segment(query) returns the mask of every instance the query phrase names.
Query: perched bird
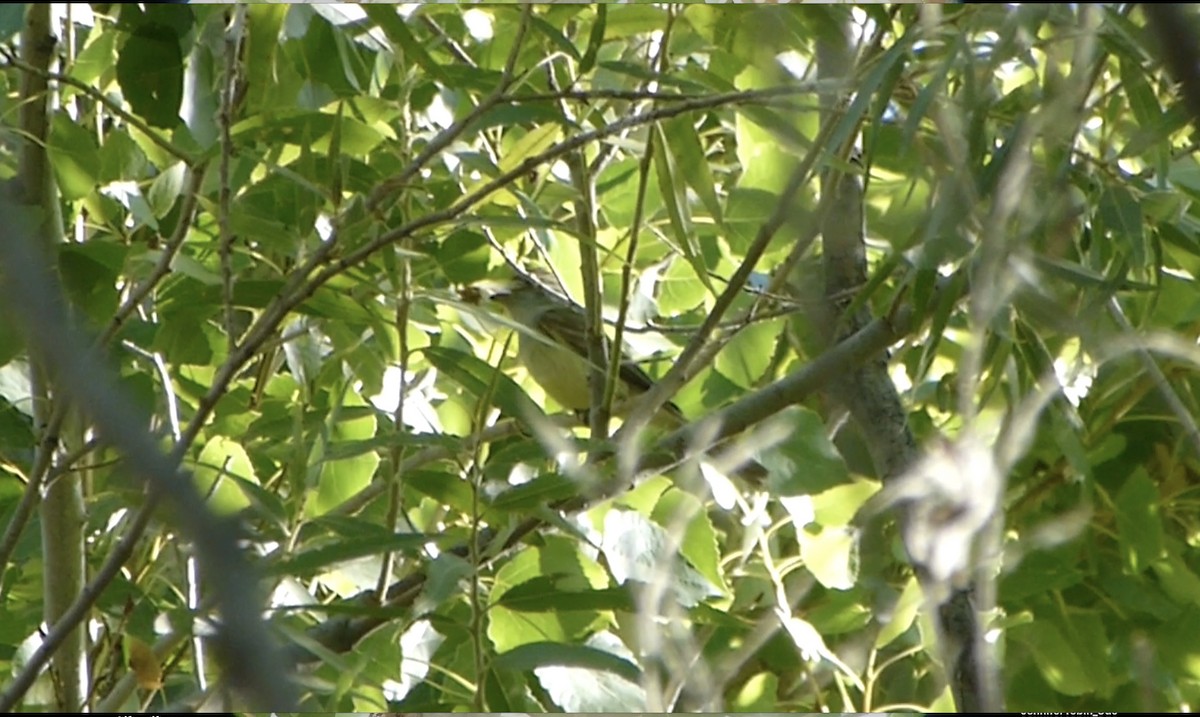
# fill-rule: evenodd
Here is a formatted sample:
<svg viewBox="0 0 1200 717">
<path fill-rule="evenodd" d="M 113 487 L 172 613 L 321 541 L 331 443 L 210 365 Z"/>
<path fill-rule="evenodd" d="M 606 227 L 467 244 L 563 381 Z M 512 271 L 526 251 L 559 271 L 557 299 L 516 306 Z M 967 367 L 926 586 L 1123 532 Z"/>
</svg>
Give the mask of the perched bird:
<svg viewBox="0 0 1200 717">
<path fill-rule="evenodd" d="M 518 341 L 517 358 L 545 393 L 565 408 L 579 412 L 587 410 L 591 404 L 585 313 L 578 305 L 527 278 L 522 278 L 485 292 L 473 289 L 463 297 L 476 301 L 486 297 L 502 307 L 511 319 L 522 328 Z M 618 383 L 613 409 L 618 416 L 628 412 L 636 398 L 654 385 L 653 379 L 635 363 L 623 360 L 618 373 Z M 733 448 L 736 438 L 726 440 L 723 462 L 734 466 L 734 474 L 759 485 L 768 476 L 765 467 Z M 657 427 L 669 430 L 683 426 L 688 421 L 674 403 L 666 403 L 651 420 Z M 612 356 L 611 340 L 605 337 L 605 355 Z M 701 470 L 713 467 L 711 463 L 701 460 Z"/>
<path fill-rule="evenodd" d="M 584 314 L 581 307 L 522 277 L 491 293 L 489 298 L 504 308 L 511 319 L 525 329 L 518 338 L 517 358 L 532 377 L 550 397 L 569 410 L 585 411 L 590 407 L 589 366 Z M 620 365 L 614 407 L 619 413 L 630 407 L 631 400 L 653 387 L 653 379 L 635 363 L 627 360 Z M 664 427 L 677 427 L 687 422 L 679 408 L 669 402 L 660 410 L 654 421 Z M 611 341 L 605 336 L 605 354 L 612 355 Z"/>
</svg>

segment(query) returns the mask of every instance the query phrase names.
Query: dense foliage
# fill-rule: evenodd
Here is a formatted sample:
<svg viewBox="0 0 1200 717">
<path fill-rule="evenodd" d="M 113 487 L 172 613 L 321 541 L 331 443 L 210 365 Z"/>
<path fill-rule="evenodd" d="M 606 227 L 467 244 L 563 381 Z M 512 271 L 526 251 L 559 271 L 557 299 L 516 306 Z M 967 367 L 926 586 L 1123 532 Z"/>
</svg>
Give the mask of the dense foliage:
<svg viewBox="0 0 1200 717">
<path fill-rule="evenodd" d="M 48 160 L 50 192 L 37 217 L 56 226 L 52 257 L 74 314 L 106 354 L 89 380 L 113 383 L 145 419 L 110 430 L 149 433 L 182 467 L 216 521 L 201 524 L 175 495 L 147 514 L 147 488 L 101 416 L 30 342 L 20 297 L 9 297 L 0 340 L 0 690 L 24 709 L 77 709 L 63 665 L 83 665 L 82 699 L 101 711 L 222 705 L 229 666 L 206 648 L 215 604 L 262 610 L 307 711 L 824 711 L 954 707 L 930 619 L 937 596 L 917 584 L 894 508 L 948 488 L 977 522 L 925 536 L 956 579 L 972 581 L 1009 710 L 1178 710 L 1200 703 L 1200 514 L 1197 510 L 1200 220 L 1190 203 L 1200 192 L 1195 133 L 1139 10 L 1119 5 L 838 6 L 728 5 L 95 5 L 52 16 L 53 55 L 40 67 L 29 41 L 34 7 L 0 10 L 3 122 L 0 175 L 30 184 L 25 156 Z M 513 324 L 463 288 L 533 265 L 556 274 L 579 302 L 625 318 L 624 339 L 656 377 L 694 340 L 701 354 L 672 400 L 693 420 L 737 404 L 751 420 L 730 451 L 769 469 L 764 483 L 691 459 L 624 484 L 631 463 L 662 467 L 680 447 L 655 428 L 620 438 L 618 459 L 547 398 L 514 361 Z M 838 304 L 892 327 L 887 367 L 918 445 L 931 456 L 891 495 L 868 436 L 823 384 L 790 393 L 783 411 L 768 407 L 773 382 L 799 375 L 833 345 L 817 228 L 830 220 L 821 175 L 864 176 L 867 274 Z M 99 588 L 77 641 L 67 640 L 29 691 L 14 688 L 46 630 L 41 622 L 77 600 L 79 589 L 54 582 L 78 569 Z M 261 594 L 224 595 L 223 570 L 188 526 L 219 525 L 261 579 Z M 848 31 L 854 63 L 831 69 L 817 51 Z M 52 546 L 76 541 L 81 561 Z"/>
</svg>

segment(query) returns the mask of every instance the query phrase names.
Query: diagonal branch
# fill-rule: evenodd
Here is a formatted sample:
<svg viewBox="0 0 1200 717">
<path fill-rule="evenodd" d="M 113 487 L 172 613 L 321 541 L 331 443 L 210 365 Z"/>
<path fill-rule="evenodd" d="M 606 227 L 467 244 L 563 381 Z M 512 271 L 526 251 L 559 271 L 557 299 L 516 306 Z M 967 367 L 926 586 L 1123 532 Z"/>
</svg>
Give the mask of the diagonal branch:
<svg viewBox="0 0 1200 717">
<path fill-rule="evenodd" d="M 175 505 L 181 531 L 194 543 L 198 557 L 211 578 L 223 625 L 215 645 L 225 665 L 239 665 L 228 672 L 234 682 L 256 706 L 274 708 L 295 703 L 294 693 L 256 606 L 257 582 L 238 545 L 234 528 L 213 515 L 189 478 L 177 469 L 183 446 L 182 442 L 170 457 L 162 454 L 153 438 L 140 428 L 146 423 L 130 401 L 116 389 L 116 382 L 95 345 L 89 342 L 70 315 L 61 290 L 44 257 L 33 245 L 30 216 L 7 192 L 0 199 L 0 211 L 7 219 L 8 235 L 0 245 L 0 257 L 6 270 L 3 284 L 8 304 L 23 307 L 16 313 L 28 337 L 32 351 L 40 356 L 65 398 L 69 398 L 89 414 L 103 439 L 123 452 L 131 470 L 140 475 L 151 489 L 138 519 L 142 524 L 127 532 L 123 545 L 139 538 L 158 499 L 168 496 Z M 60 640 L 83 619 L 99 592 L 123 565 L 122 550 L 117 549 L 96 578 L 53 627 L 46 640 L 0 698 L 0 711 L 9 711 L 32 682 L 55 646 L 51 638 Z"/>
</svg>

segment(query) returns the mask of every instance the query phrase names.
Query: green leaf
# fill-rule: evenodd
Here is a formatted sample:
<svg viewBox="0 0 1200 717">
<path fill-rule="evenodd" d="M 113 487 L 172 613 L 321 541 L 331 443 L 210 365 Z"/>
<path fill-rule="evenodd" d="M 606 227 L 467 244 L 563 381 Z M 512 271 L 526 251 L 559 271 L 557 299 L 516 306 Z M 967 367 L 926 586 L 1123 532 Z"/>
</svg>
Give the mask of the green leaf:
<svg viewBox="0 0 1200 717">
<path fill-rule="evenodd" d="M 70 67 L 69 75 L 85 85 L 100 88 L 99 79 L 108 74 L 107 80 L 111 81 L 113 69 L 116 59 L 116 41 L 119 36 L 118 32 L 94 32 L 89 34 L 86 44 Z M 77 91 L 68 85 L 62 88 L 65 99 Z"/>
<path fill-rule="evenodd" d="M 283 143 L 306 147 L 316 152 L 327 153 L 332 150 L 336 134 L 341 155 L 353 157 L 367 157 L 390 137 L 377 127 L 365 123 L 353 117 L 345 117 L 324 112 L 305 112 L 292 110 L 269 115 L 257 114 L 235 124 L 230 134 L 241 142 L 266 142 L 273 145 Z"/>
<path fill-rule="evenodd" d="M 779 676 L 769 672 L 759 672 L 748 679 L 738 690 L 731 702 L 735 712 L 744 713 L 773 713 L 780 712 L 776 696 L 779 689 Z"/>
<path fill-rule="evenodd" d="M 857 581 L 859 564 L 858 553 L 858 538 L 855 530 L 835 526 L 821 528 L 816 534 L 803 530 L 797 531 L 797 539 L 800 550 L 800 556 L 806 567 L 821 584 L 828 588 L 838 590 L 847 590 L 853 587 Z"/>
<path fill-rule="evenodd" d="M 21 29 L 25 15 L 26 3 L 5 3 L 0 9 L 0 41 L 6 42 L 13 38 Z"/>
<path fill-rule="evenodd" d="M 405 485 L 433 499 L 439 504 L 463 513 L 471 512 L 474 505 L 474 492 L 469 484 L 453 473 L 429 470 L 404 472 L 404 481 Z"/>
<path fill-rule="evenodd" d="M 919 611 L 925 604 L 924 593 L 915 577 L 908 579 L 892 611 L 890 619 L 883 625 L 875 639 L 875 649 L 881 649 L 892 643 L 898 637 L 907 632 L 915 620 Z"/>
<path fill-rule="evenodd" d="M 566 125 L 570 124 L 557 107 L 531 103 L 497 105 L 484 113 L 472 126 L 472 130 L 479 131 L 494 127 L 518 127 L 531 128 L 543 124 L 553 124 Z"/>
<path fill-rule="evenodd" d="M 600 47 L 603 42 L 607 21 L 608 4 L 600 3 L 595 6 L 596 18 L 592 24 L 587 47 L 579 64 L 579 75 L 586 75 L 594 66 Z"/>
<path fill-rule="evenodd" d="M 1130 247 L 1134 266 L 1141 267 L 1145 265 L 1147 258 L 1147 252 L 1145 244 L 1144 225 L 1140 206 L 1129 190 L 1121 186 L 1111 186 L 1104 191 L 1100 198 L 1097 216 L 1103 228 L 1113 233 L 1114 240 Z"/>
<path fill-rule="evenodd" d="M 280 49 L 279 39 L 289 7 L 285 5 L 263 4 L 247 4 L 247 36 L 245 61 L 242 65 L 246 74 L 247 83 L 246 105 L 250 115 L 262 111 L 273 112 L 280 108 L 271 106 L 269 99 L 282 85 L 286 86 L 276 59 Z"/>
<path fill-rule="evenodd" d="M 149 165 L 146 156 L 124 130 L 114 130 L 106 135 L 104 144 L 100 149 L 101 166 L 99 179 L 102 184 L 128 178 L 144 176 Z"/>
<path fill-rule="evenodd" d="M 551 44 L 572 58 L 578 61 L 581 57 L 575 45 L 557 28 L 535 14 L 531 18 L 530 24 L 532 29 L 534 29 L 550 40 Z"/>
<path fill-rule="evenodd" d="M 523 645 L 547 641 L 565 643 L 578 641 L 608 620 L 597 610 L 574 610 L 532 613 L 515 611 L 496 603 L 510 590 L 530 580 L 547 575 L 557 576 L 559 589 L 596 589 L 607 583 L 602 570 L 590 559 L 581 554 L 579 544 L 567 537 L 548 535 L 541 546 L 523 548 L 497 571 L 492 594 L 493 603 L 489 609 L 488 635 L 498 653 L 504 653 Z"/>
<path fill-rule="evenodd" d="M 164 25 L 149 22 L 136 27 L 117 54 L 116 75 L 124 97 L 134 111 L 152 126 L 170 129 L 179 124 L 179 114 L 183 93 L 183 60 L 178 36 Z"/>
<path fill-rule="evenodd" d="M 490 257 L 490 246 L 484 234 L 467 230 L 460 230 L 452 233 L 439 244 L 435 255 L 447 278 L 454 283 L 467 284 L 481 280 L 487 276 Z"/>
<path fill-rule="evenodd" d="M 1153 563 L 1151 567 L 1165 593 L 1178 604 L 1187 604 L 1200 605 L 1200 578 L 1183 557 L 1189 550 L 1173 539 L 1168 539 L 1164 558 Z"/>
<path fill-rule="evenodd" d="M 1124 92 L 1138 124 L 1144 127 L 1156 124 L 1163 112 L 1154 92 L 1146 78 L 1143 69 L 1131 58 L 1127 56 L 1119 57 L 1119 73 Z"/>
<path fill-rule="evenodd" d="M 718 225 L 722 223 L 722 213 L 709 163 L 691 118 L 685 115 L 667 120 L 663 123 L 663 134 L 667 148 L 675 158 L 679 174 L 689 187 L 693 189 Z"/>
<path fill-rule="evenodd" d="M 207 332 L 196 327 L 204 325 L 211 313 L 205 306 L 194 309 L 171 312 L 165 320 L 160 323 L 153 342 L 154 349 L 162 353 L 165 359 L 173 364 L 207 365 L 215 354 Z"/>
<path fill-rule="evenodd" d="M 221 515 L 231 514 L 250 506 L 250 501 L 243 492 L 238 482 L 230 479 L 234 477 L 253 483 L 258 483 L 252 464 L 244 448 L 234 440 L 223 436 L 215 436 L 207 442 L 198 456 L 193 473 L 197 488 L 207 499 L 208 504 L 213 511 Z"/>
<path fill-rule="evenodd" d="M 120 303 L 116 282 L 121 273 L 128 248 L 112 242 L 95 241 L 81 244 L 64 244 L 58 246 L 58 266 L 64 289 L 73 305 L 80 308 L 92 321 L 94 325 L 100 326 L 109 321 Z"/>
<path fill-rule="evenodd" d="M 364 4 L 362 8 L 369 18 L 381 28 L 387 37 L 403 51 L 406 60 L 414 63 L 422 69 L 433 79 L 445 82 L 446 78 L 443 66 L 439 64 L 430 56 L 423 43 L 415 38 L 407 26 L 407 21 L 398 14 L 395 7 L 390 5 L 380 5 Z"/>
<path fill-rule="evenodd" d="M 722 375 L 743 388 L 750 388 L 764 380 L 764 372 L 770 364 L 783 324 L 783 320 L 772 320 L 753 323 L 739 331 L 733 338 L 728 341 L 716 358 L 714 366 Z"/>
<path fill-rule="evenodd" d="M 234 202 L 235 210 L 242 218 L 267 218 L 269 223 L 259 225 L 262 229 L 249 235 L 255 240 L 271 245 L 288 238 L 289 231 L 276 229 L 272 232 L 270 222 L 280 222 L 284 228 L 311 227 L 326 199 L 319 188 L 308 184 L 292 173 L 273 172 L 244 191 Z M 254 224 L 248 224 L 243 221 L 242 226 L 248 229 L 257 228 Z"/>
<path fill-rule="evenodd" d="M 25 470 L 31 466 L 34 458 L 33 446 L 37 444 L 32 429 L 32 420 L 20 411 L 6 395 L 0 394 L 0 455 Z M 2 481 L 11 484 L 10 488 L 17 489 L 17 481 Z M 0 506 L 0 515 L 5 514 L 5 509 Z"/>
<path fill-rule="evenodd" d="M 773 494 L 781 496 L 806 495 L 816 494 L 845 483 L 849 480 L 849 473 L 842 457 L 827 437 L 826 427 L 820 416 L 807 408 L 791 407 L 781 414 L 792 424 L 791 439 L 781 444 L 768 462 L 770 473 L 768 481 Z"/>
<path fill-rule="evenodd" d="M 721 559 L 716 532 L 709 516 L 695 496 L 679 490 L 672 489 L 662 493 L 650 518 L 668 531 L 679 527 L 678 521 L 689 515 L 679 545 L 680 553 L 709 583 L 728 594 L 729 588 L 720 565 Z"/>
<path fill-rule="evenodd" d="M 1027 647 L 1043 678 L 1058 692 L 1075 696 L 1087 694 L 1097 687 L 1088 675 L 1080 656 L 1055 622 L 1048 618 L 1033 623 L 1014 626 L 1008 630 L 1008 640 Z"/>
<path fill-rule="evenodd" d="M 1200 630 L 1200 607 L 1190 606 L 1176 617 L 1160 626 L 1155 632 L 1151 640 L 1156 647 L 1159 658 L 1166 669 L 1192 680 L 1200 679 L 1200 664 L 1196 659 L 1196 647 L 1195 636 Z"/>
<path fill-rule="evenodd" d="M 497 668 L 519 671 L 531 670 L 539 667 L 562 666 L 582 668 L 615 674 L 635 684 L 641 679 L 641 671 L 627 660 L 600 649 L 581 645 L 574 645 L 549 642 L 537 642 L 522 645 L 496 656 L 492 664 Z"/>
<path fill-rule="evenodd" d="M 502 156 L 498 164 L 498 169 L 501 174 L 514 170 L 530 157 L 538 155 L 553 146 L 562 134 L 561 128 L 555 124 L 548 124 L 536 127 L 526 132 L 521 133 L 519 137 Z"/>
<path fill-rule="evenodd" d="M 146 198 L 156 217 L 161 218 L 165 217 L 181 194 L 183 189 L 186 167 L 182 162 L 177 162 L 157 176 L 152 182 Z"/>
<path fill-rule="evenodd" d="M 633 611 L 635 607 L 634 596 L 627 586 L 596 589 L 579 589 L 567 590 L 558 588 L 556 578 L 549 576 L 542 576 L 521 584 L 506 592 L 496 604 L 518 612 L 546 612 L 568 610 L 602 610 Z"/>
<path fill-rule="evenodd" d="M 500 372 L 496 368 L 467 353 L 448 348 L 431 346 L 422 350 L 423 355 L 441 372 L 449 377 L 476 399 L 489 399 L 507 415 L 524 420 L 545 420 L 545 414 L 512 379 Z"/>
<path fill-rule="evenodd" d="M 94 135 L 82 125 L 75 122 L 64 112 L 54 112 L 51 121 L 50 133 L 47 139 L 47 154 L 54 171 L 59 189 L 64 199 L 70 201 L 81 198 L 89 193 L 98 185 L 102 166 L 99 149 Z"/>
<path fill-rule="evenodd" d="M 674 159 L 668 150 L 662 127 L 656 124 L 652 129 L 655 146 L 653 158 L 660 194 L 663 200 L 673 232 L 676 245 L 692 267 L 697 279 L 711 290 L 711 282 L 706 264 L 695 239 L 683 181 L 678 177 Z"/>
<path fill-rule="evenodd" d="M 1182 604 L 1174 601 L 1163 593 L 1153 581 L 1141 576 L 1134 578 L 1120 572 L 1115 567 L 1100 573 L 1098 577 L 1104 585 L 1104 594 L 1116 605 L 1133 615 L 1146 616 L 1160 622 L 1169 622 L 1176 619 L 1182 611 Z M 1081 582 L 1078 571 L 1072 571 L 1075 575 L 1075 583 Z"/>
<path fill-rule="evenodd" d="M 380 462 L 379 455 L 370 453 L 350 458 L 332 460 L 326 459 L 320 461 L 317 492 L 307 495 L 306 513 L 311 517 L 323 515 L 354 496 L 369 485 Z M 331 416 L 325 431 L 329 443 L 347 440 L 365 440 L 375 435 L 377 422 L 375 416 L 370 414 L 355 418 L 346 419 L 338 414 L 342 407 L 351 409 L 367 405 L 357 393 L 347 392 L 341 406 Z"/>
<path fill-rule="evenodd" d="M 491 506 L 498 510 L 521 512 L 532 510 L 541 506 L 552 505 L 562 500 L 579 495 L 580 487 L 577 482 L 565 476 L 554 473 L 540 475 L 532 480 L 505 490 L 496 496 L 491 502 Z"/>
<path fill-rule="evenodd" d="M 1164 549 L 1162 520 L 1158 509 L 1162 500 L 1157 486 L 1149 477 L 1145 469 L 1139 466 L 1127 480 L 1116 496 L 1117 510 L 1116 514 L 1119 544 L 1126 567 L 1133 574 L 1139 573 L 1162 558 Z"/>
<path fill-rule="evenodd" d="M 605 36 L 606 40 L 621 40 L 637 34 L 650 32 L 663 29 L 666 19 L 665 8 L 657 6 L 621 4 L 610 6 L 607 20 Z"/>
<path fill-rule="evenodd" d="M 423 587 L 420 603 L 426 604 L 433 608 L 444 605 L 447 601 L 460 595 L 462 582 L 468 579 L 475 569 L 468 560 L 449 552 L 444 552 L 428 564 L 427 571 L 428 576 Z"/>
<path fill-rule="evenodd" d="M 264 571 L 269 576 L 308 577 L 333 565 L 368 556 L 382 556 L 385 552 L 419 553 L 434 537 L 418 533 L 391 533 L 380 529 L 379 534 L 355 538 L 341 538 L 329 544 L 306 549 L 296 554 L 284 557 L 277 561 L 268 563 Z"/>
<path fill-rule="evenodd" d="M 314 16 L 309 19 L 307 31 L 298 42 L 290 43 L 285 49 L 292 58 L 296 72 L 310 81 L 318 82 L 336 97 L 352 97 L 360 93 L 366 82 L 373 55 L 359 45 L 347 42 L 345 34 L 337 31 L 324 17 Z"/>
</svg>

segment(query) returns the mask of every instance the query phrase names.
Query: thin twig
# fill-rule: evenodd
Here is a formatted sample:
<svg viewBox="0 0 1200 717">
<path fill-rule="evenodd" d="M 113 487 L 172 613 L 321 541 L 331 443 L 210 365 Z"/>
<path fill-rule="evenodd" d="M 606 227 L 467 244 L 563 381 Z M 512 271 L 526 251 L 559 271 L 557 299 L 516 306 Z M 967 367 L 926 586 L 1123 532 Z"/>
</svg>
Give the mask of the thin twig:
<svg viewBox="0 0 1200 717">
<path fill-rule="evenodd" d="M 511 103 L 559 101 L 566 100 L 588 102 L 604 99 L 631 101 L 684 102 L 700 100 L 714 95 L 695 94 L 676 92 L 663 92 L 659 90 L 632 90 L 598 89 L 567 89 L 551 92 L 522 94 L 509 96 L 505 101 Z M 756 104 L 765 103 L 776 98 L 797 95 L 807 95 L 832 87 L 841 88 L 842 83 L 833 84 L 828 81 L 815 81 L 727 93 L 738 96 L 728 104 Z"/>
<path fill-rule="evenodd" d="M 129 466 L 152 487 L 140 515 L 99 573 L 51 629 L 45 641 L 0 698 L 0 712 L 10 710 L 33 681 L 52 652 L 81 621 L 100 592 L 119 571 L 148 522 L 150 512 L 162 496 L 170 496 L 178 508 L 176 514 L 182 533 L 193 541 L 212 581 L 224 624 L 216 644 L 227 665 L 242 659 L 241 674 L 233 676 L 254 704 L 274 707 L 295 702 L 291 686 L 284 676 L 274 650 L 274 644 L 253 604 L 258 585 L 244 560 L 233 532 L 210 512 L 188 478 L 177 470 L 185 444 L 179 443 L 171 456 L 163 456 L 154 440 L 139 427 L 145 422 L 124 395 L 115 388 L 115 381 L 95 346 L 90 344 L 71 317 L 61 290 L 44 257 L 32 243 L 31 217 L 7 196 L 0 205 L 11 230 L 7 241 L 0 243 L 0 258 L 8 269 L 4 285 L 10 305 L 21 304 L 20 320 L 32 347 L 44 358 L 64 398 L 72 399 L 89 414 L 102 438 L 121 450 Z"/>
<path fill-rule="evenodd" d="M 98 347 L 109 343 L 141 303 L 170 272 L 172 262 L 180 250 L 191 226 L 205 172 L 205 164 L 187 170 L 190 180 L 187 184 L 182 198 L 180 216 L 174 232 L 165 244 L 158 260 L 148 276 L 138 285 L 130 291 L 125 300 L 119 307 L 97 341 Z"/>
<path fill-rule="evenodd" d="M 1200 428 L 1193 417 L 1194 413 L 1186 406 L 1154 358 L 1145 347 L 1139 347 L 1134 351 L 1150 376 L 1158 392 L 1182 426 L 1191 444 L 1194 456 L 1200 457 Z M 1116 296 L 1112 296 L 1108 303 L 1108 310 L 1113 320 L 1121 330 L 1130 336 L 1134 336 L 1135 332 Z"/>
<path fill-rule="evenodd" d="M 184 443 L 190 443 L 238 370 L 251 359 L 287 314 L 328 281 L 360 263 L 381 249 L 464 214 L 489 196 L 536 167 L 561 157 L 582 146 L 602 138 L 618 134 L 626 129 L 698 110 L 721 106 L 739 93 L 732 93 L 678 104 L 668 108 L 659 108 L 615 121 L 601 128 L 578 134 L 526 159 L 513 169 L 494 178 L 446 209 L 432 212 L 385 233 L 341 257 L 333 258 L 334 241 L 325 242 L 305 264 L 292 272 L 278 298 L 262 312 L 259 318 L 246 333 L 243 341 L 214 375 L 210 389 L 200 401 L 193 421 L 184 432 Z M 325 268 L 313 275 L 312 270 L 321 265 Z M 412 166 L 421 164 L 417 159 Z"/>
<path fill-rule="evenodd" d="M 792 208 L 793 197 L 808 180 L 825 143 L 820 140 L 831 133 L 828 124 L 822 131 L 805 158 L 794 170 L 780 196 L 773 213 L 759 228 L 755 238 L 747 250 L 743 261 L 731 277 L 728 285 L 718 298 L 691 340 L 680 353 L 671 369 L 640 400 L 640 404 L 630 415 L 618 433 L 618 438 L 638 432 L 671 395 L 682 386 L 694 361 L 713 331 L 746 283 L 773 236 L 783 224 Z"/>
<path fill-rule="evenodd" d="M 218 248 L 225 330 L 228 349 L 231 353 L 236 346 L 237 340 L 234 318 L 233 293 L 234 278 L 232 266 L 232 250 L 234 239 L 230 215 L 232 195 L 230 173 L 233 151 L 231 132 L 236 91 L 240 80 L 239 57 L 246 16 L 246 6 L 240 3 L 235 6 L 232 18 L 225 32 L 225 71 L 220 94 L 220 109 L 218 115 L 220 131 L 219 194 L 218 222 L 220 235 Z"/>
<path fill-rule="evenodd" d="M 516 36 L 499 81 L 493 91 L 486 97 L 468 114 L 438 134 L 412 162 L 395 176 L 384 181 L 371 193 L 366 202 L 369 211 L 376 211 L 395 189 L 405 186 L 433 157 L 438 155 L 455 140 L 480 117 L 502 101 L 513 82 L 516 62 L 531 19 L 533 3 L 526 3 L 523 7 L 521 20 L 517 27 Z"/>
<path fill-rule="evenodd" d="M 645 151 L 639 163 L 639 176 L 638 187 L 625 261 L 622 265 L 620 295 L 617 318 L 614 327 L 614 356 L 608 367 L 606 405 L 610 405 L 614 397 L 616 385 L 620 374 L 620 363 L 623 359 L 620 353 L 623 348 L 625 325 L 627 319 L 633 267 L 644 219 L 645 199 L 649 183 L 648 179 L 659 134 L 651 130 L 647 135 Z M 664 74 L 668 62 L 666 50 L 675 16 L 672 12 L 658 44 L 658 55 L 654 59 L 656 67 L 656 79 Z"/>
</svg>

